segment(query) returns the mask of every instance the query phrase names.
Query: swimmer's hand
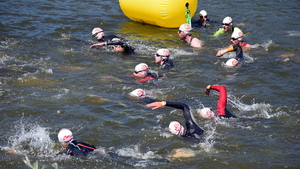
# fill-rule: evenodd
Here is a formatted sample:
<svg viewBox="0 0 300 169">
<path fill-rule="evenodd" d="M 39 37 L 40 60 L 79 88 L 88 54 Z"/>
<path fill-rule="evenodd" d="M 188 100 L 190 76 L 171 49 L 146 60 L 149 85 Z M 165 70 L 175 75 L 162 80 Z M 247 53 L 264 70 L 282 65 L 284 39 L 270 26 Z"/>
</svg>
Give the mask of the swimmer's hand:
<svg viewBox="0 0 300 169">
<path fill-rule="evenodd" d="M 208 85 L 205 90 L 205 92 L 208 96 L 210 93 L 210 91 L 211 85 Z"/>
<path fill-rule="evenodd" d="M 145 105 L 148 107 L 153 107 L 152 110 L 154 110 L 162 107 L 166 105 L 166 102 L 164 101 L 160 102 L 155 102 Z"/>
<path fill-rule="evenodd" d="M 99 43 L 97 44 L 91 45 L 90 48 L 94 48 L 98 49 L 101 48 L 101 47 L 106 45 L 106 43 Z"/>
<path fill-rule="evenodd" d="M 222 49 L 218 51 L 216 55 L 217 57 L 221 57 L 225 52 L 224 53 L 224 49 Z"/>
</svg>

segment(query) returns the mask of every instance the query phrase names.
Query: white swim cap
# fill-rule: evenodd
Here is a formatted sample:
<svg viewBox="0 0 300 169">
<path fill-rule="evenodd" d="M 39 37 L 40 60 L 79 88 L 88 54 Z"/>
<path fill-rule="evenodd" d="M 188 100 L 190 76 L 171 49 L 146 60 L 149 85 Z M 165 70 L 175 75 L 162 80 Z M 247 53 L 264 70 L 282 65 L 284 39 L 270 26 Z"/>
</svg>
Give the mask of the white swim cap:
<svg viewBox="0 0 300 169">
<path fill-rule="evenodd" d="M 148 69 L 148 65 L 144 63 L 141 63 L 137 65 L 136 64 L 135 71 L 147 71 Z"/>
<path fill-rule="evenodd" d="M 202 108 L 199 112 L 199 116 L 203 118 L 209 118 L 214 117 L 214 112 L 209 108 Z"/>
<path fill-rule="evenodd" d="M 136 89 L 129 93 L 130 96 L 144 98 L 146 94 L 146 92 L 142 89 Z"/>
<path fill-rule="evenodd" d="M 179 135 L 183 135 L 184 131 L 184 127 L 178 122 L 177 121 L 173 121 L 171 122 L 170 122 L 169 126 L 169 130 L 172 134 Z"/>
<path fill-rule="evenodd" d="M 201 10 L 199 13 L 200 16 L 207 16 L 207 12 L 205 10 Z"/>
<path fill-rule="evenodd" d="M 59 142 L 64 143 L 68 143 L 72 141 L 73 139 L 72 132 L 68 129 L 61 129 L 58 134 L 58 138 Z"/>
<path fill-rule="evenodd" d="M 227 66 L 232 66 L 230 67 L 237 66 L 238 65 L 238 61 L 236 59 L 232 58 L 230 59 L 225 63 Z"/>
<path fill-rule="evenodd" d="M 188 24 L 182 24 L 179 28 L 179 30 L 183 32 L 188 34 L 192 31 L 192 27 Z"/>
<path fill-rule="evenodd" d="M 239 31 L 234 31 L 231 36 L 231 38 L 238 39 L 236 40 L 242 41 L 243 39 L 243 32 Z"/>
<path fill-rule="evenodd" d="M 222 23 L 224 24 L 228 24 L 232 25 L 233 19 L 230 17 L 228 16 L 224 18 Z"/>
<path fill-rule="evenodd" d="M 167 59 L 168 58 L 170 54 L 168 49 L 160 49 L 158 50 L 157 50 L 156 54 L 162 57 L 163 59 Z"/>
<path fill-rule="evenodd" d="M 97 27 L 98 28 L 94 28 L 92 31 L 92 35 L 95 37 L 96 37 L 100 36 L 100 32 L 104 32 L 103 31 L 101 28 Z"/>
</svg>

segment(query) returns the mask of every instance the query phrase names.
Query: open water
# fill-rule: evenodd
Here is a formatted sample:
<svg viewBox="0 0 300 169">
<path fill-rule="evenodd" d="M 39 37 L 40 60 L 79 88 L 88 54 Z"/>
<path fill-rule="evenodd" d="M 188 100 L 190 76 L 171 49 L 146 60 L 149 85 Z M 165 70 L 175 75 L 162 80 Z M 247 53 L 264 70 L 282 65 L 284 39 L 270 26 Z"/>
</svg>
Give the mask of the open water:
<svg viewBox="0 0 300 169">
<path fill-rule="evenodd" d="M 54 162 L 61 168 L 186 168 L 192 169 L 205 168 L 300 168 L 300 98 L 299 94 L 300 36 L 300 0 L 277 0 L 271 1 L 251 0 L 211 1 L 205 0 L 199 1 L 197 11 L 192 20 L 198 19 L 197 13 L 204 8 L 211 19 L 222 21 L 225 16 L 232 16 L 235 24 L 244 23 L 240 27 L 246 35 L 245 42 L 255 45 L 252 49 L 245 51 L 246 65 L 238 68 L 226 68 L 223 63 L 234 55 L 228 54 L 220 58 L 215 57 L 217 49 L 228 46 L 230 42 L 228 36 L 223 36 L 217 39 L 210 37 L 220 25 L 212 25 L 208 28 L 194 28 L 193 35 L 204 41 L 204 49 L 194 50 L 178 38 L 177 29 L 169 29 L 137 23 L 130 20 L 122 13 L 117 0 L 1 0 L 0 5 L 0 92 L 1 104 L 0 168 L 28 168 L 23 161 L 26 156 L 33 162 L 37 161 L 40 167 L 51 168 Z M 183 121 L 182 111 L 166 107 L 154 111 L 147 107 L 145 102 L 129 98 L 128 93 L 137 88 L 143 88 L 157 100 L 182 101 L 190 106 L 198 124 L 207 131 L 205 141 L 200 143 L 191 142 L 186 139 L 171 135 L 167 130 L 168 123 L 173 120 Z M 120 157 L 96 156 L 84 158 L 54 157 L 61 150 L 57 138 L 57 133 L 62 128 L 68 128 L 73 131 L 75 139 L 84 141 L 94 145 L 103 151 L 116 153 Z M 171 71 L 160 74 L 161 80 L 156 83 L 138 84 L 128 77 L 138 63 L 147 63 L 156 75 L 158 68 L 154 63 L 153 56 L 158 48 L 169 48 L 175 67 Z M 211 120 L 200 119 L 195 111 L 204 106 L 215 108 L 219 94 L 212 91 L 209 97 L 203 91 L 208 84 L 219 84 L 227 86 L 228 96 L 228 109 L 240 119 Z M 93 27 L 101 27 L 109 34 L 115 34 L 128 40 L 138 50 L 136 55 L 126 55 L 112 52 L 107 48 L 96 50 L 89 49 L 89 45 L 96 43 L 91 34 Z M 195 154 L 194 158 L 171 158 L 172 151 L 183 148 Z M 6 150 L 13 150 L 16 154 L 8 154 Z"/>
</svg>

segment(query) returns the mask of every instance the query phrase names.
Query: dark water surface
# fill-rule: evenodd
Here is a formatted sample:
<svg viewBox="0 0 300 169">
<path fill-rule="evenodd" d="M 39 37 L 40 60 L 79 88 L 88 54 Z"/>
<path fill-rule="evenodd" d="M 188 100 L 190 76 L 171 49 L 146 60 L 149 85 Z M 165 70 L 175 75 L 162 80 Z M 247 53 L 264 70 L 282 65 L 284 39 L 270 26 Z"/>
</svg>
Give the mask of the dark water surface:
<svg viewBox="0 0 300 169">
<path fill-rule="evenodd" d="M 232 16 L 235 24 L 245 23 L 240 27 L 246 35 L 245 41 L 255 46 L 245 53 L 247 65 L 234 69 L 224 67 L 224 62 L 234 55 L 228 54 L 220 58 L 215 57 L 216 49 L 230 45 L 229 36 L 223 36 L 217 39 L 210 38 L 213 33 L 220 25 L 213 25 L 206 29 L 195 28 L 193 34 L 205 42 L 204 48 L 200 50 L 191 49 L 178 38 L 177 29 L 168 29 L 132 22 L 121 11 L 117 1 L 105 0 L 98 1 L 70 0 L 61 1 L 53 0 L 1 0 L 0 5 L 0 86 L 1 110 L 0 168 L 29 168 L 22 162 L 26 155 L 32 161 L 37 161 L 46 168 L 53 168 L 50 164 L 57 163 L 60 168 L 218 168 L 300 168 L 300 131 L 299 77 L 300 51 L 300 23 L 299 0 L 281 1 L 240 0 L 224 1 L 198 1 L 197 14 L 202 9 L 207 10 L 210 18 L 221 22 L 225 16 Z M 146 103 L 128 98 L 128 93 L 137 88 L 143 88 L 159 100 L 182 101 L 190 106 L 198 124 L 207 131 L 204 143 L 195 143 L 170 134 L 167 130 L 168 123 L 173 120 L 184 122 L 181 111 L 165 107 L 154 111 L 146 107 Z M 106 152 L 114 152 L 121 157 L 95 156 L 86 158 L 54 157 L 60 150 L 56 134 L 62 128 L 70 128 L 78 140 L 90 143 Z M 157 74 L 158 66 L 154 64 L 153 56 L 158 48 L 168 48 L 176 66 L 172 71 L 161 74 L 162 80 L 156 83 L 139 84 L 127 77 L 138 63 L 146 62 Z M 227 86 L 228 96 L 228 109 L 241 119 L 213 120 L 200 119 L 195 111 L 204 106 L 215 108 L 218 94 L 213 92 L 207 97 L 203 91 L 208 84 L 219 84 Z M 96 50 L 89 49 L 89 45 L 96 43 L 91 34 L 93 27 L 101 27 L 109 34 L 114 34 L 127 39 L 137 50 L 137 55 L 126 55 L 112 52 L 107 48 Z M 170 157 L 172 150 L 184 148 L 196 153 L 196 157 L 174 159 Z M 17 154 L 6 154 L 7 149 L 13 149 Z M 198 19 L 196 14 L 193 19 Z"/>
</svg>

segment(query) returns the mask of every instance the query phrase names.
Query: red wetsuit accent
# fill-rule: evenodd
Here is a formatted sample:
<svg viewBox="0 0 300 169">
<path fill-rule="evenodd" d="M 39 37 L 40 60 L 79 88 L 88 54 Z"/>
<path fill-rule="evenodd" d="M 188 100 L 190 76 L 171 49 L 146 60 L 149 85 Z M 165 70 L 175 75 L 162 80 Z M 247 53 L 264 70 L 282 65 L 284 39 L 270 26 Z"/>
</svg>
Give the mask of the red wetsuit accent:
<svg viewBox="0 0 300 169">
<path fill-rule="evenodd" d="M 219 91 L 219 98 L 217 106 L 217 116 L 222 117 L 229 118 L 231 117 L 236 118 L 236 116 L 232 114 L 226 109 L 227 101 L 227 94 L 226 87 L 221 85 L 211 85 L 210 89 L 215 89 L 213 90 Z"/>
<path fill-rule="evenodd" d="M 245 47 L 251 44 L 247 43 L 243 42 L 242 48 L 243 47 Z"/>
<path fill-rule="evenodd" d="M 224 115 L 226 114 L 225 111 L 226 106 L 227 102 L 227 93 L 226 88 L 225 86 L 217 85 L 213 85 L 212 84 L 211 89 L 217 90 L 219 93 L 219 98 L 217 106 L 217 115 Z"/>
<path fill-rule="evenodd" d="M 138 80 L 138 82 L 143 82 L 154 79 L 153 77 L 149 76 L 146 77 L 142 79 Z"/>
</svg>

